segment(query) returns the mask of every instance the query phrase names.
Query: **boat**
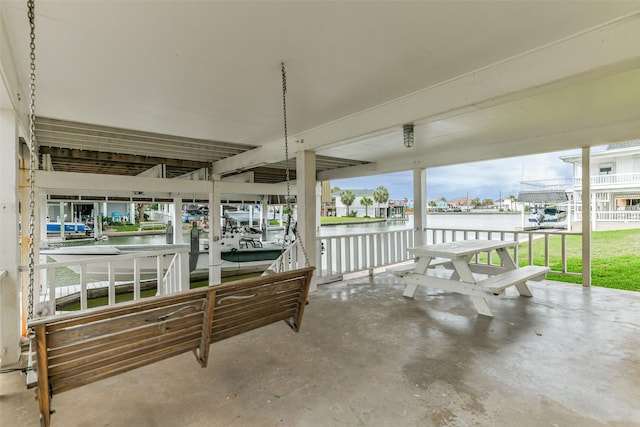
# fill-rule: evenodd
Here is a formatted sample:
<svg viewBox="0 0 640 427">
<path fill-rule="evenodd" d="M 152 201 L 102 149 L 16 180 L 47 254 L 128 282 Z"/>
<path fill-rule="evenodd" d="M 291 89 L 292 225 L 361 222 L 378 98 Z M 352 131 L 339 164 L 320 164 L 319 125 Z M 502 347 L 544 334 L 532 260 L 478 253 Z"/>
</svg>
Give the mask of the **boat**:
<svg viewBox="0 0 640 427">
<path fill-rule="evenodd" d="M 85 233 L 88 229 L 84 223 L 78 222 L 65 223 L 64 224 L 64 233 Z M 46 227 L 47 233 L 60 233 L 61 229 L 61 222 L 47 222 Z"/>
<path fill-rule="evenodd" d="M 221 248 L 221 268 L 223 276 L 263 271 L 275 260 L 281 255 L 285 247 L 282 242 L 261 240 L 256 230 L 235 228 L 224 231 L 218 243 Z M 208 271 L 209 263 L 208 239 L 200 239 L 189 244 L 121 245 L 90 245 L 58 247 L 54 246 L 47 246 L 40 249 L 40 254 L 50 257 L 55 261 L 64 262 L 144 252 L 153 252 L 174 249 L 178 247 L 190 247 L 189 262 L 189 267 L 191 274 Z M 115 281 L 130 281 L 133 277 L 133 262 L 127 258 L 114 262 Z M 139 262 L 141 280 L 157 277 L 157 263 L 156 256 L 141 258 Z M 94 280 L 108 280 L 108 265 L 104 262 L 97 262 L 86 265 L 86 276 Z M 162 269 L 167 270 L 173 257 L 165 254 L 162 258 Z M 80 265 L 68 265 L 70 269 L 76 273 L 80 274 Z"/>
<path fill-rule="evenodd" d="M 159 251 L 163 250 L 174 249 L 179 246 L 186 247 L 188 245 L 168 245 L 89 245 L 67 246 L 47 246 L 40 248 L 40 255 L 49 257 L 58 262 L 75 262 L 87 259 L 96 259 L 97 261 L 86 265 L 86 276 L 92 280 L 101 281 L 109 279 L 108 264 L 98 259 L 134 253 Z M 128 281 L 133 280 L 133 263 L 131 259 L 124 258 L 113 263 L 114 281 Z M 140 259 L 140 276 L 142 280 L 157 278 L 157 263 L 155 255 Z M 165 271 L 171 262 L 172 256 L 162 256 L 162 267 Z M 80 274 L 80 264 L 66 266 L 75 273 Z"/>
<path fill-rule="evenodd" d="M 531 208 L 531 210 L 528 221 L 531 225 L 542 227 L 557 227 L 562 226 L 562 224 L 566 219 L 566 211 L 560 209 L 554 206 L 536 206 Z"/>
</svg>

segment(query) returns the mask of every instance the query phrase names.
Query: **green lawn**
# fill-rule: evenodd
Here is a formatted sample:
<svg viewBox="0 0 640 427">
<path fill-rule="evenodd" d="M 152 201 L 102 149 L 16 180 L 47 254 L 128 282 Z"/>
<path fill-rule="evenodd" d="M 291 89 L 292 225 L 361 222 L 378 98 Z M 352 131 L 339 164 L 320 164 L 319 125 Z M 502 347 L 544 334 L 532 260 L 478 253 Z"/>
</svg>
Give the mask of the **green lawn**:
<svg viewBox="0 0 640 427">
<path fill-rule="evenodd" d="M 597 231 L 592 233 L 592 285 L 596 286 L 636 291 L 640 291 L 640 229 L 629 229 L 631 230 Z M 567 271 L 580 273 L 582 271 L 581 236 L 566 236 Z M 549 237 L 549 265 L 554 270 L 561 270 L 561 237 L 558 235 Z M 533 244 L 534 265 L 544 265 L 544 239 L 538 239 Z M 581 277 L 572 277 L 555 274 L 548 274 L 547 279 L 572 283 L 581 283 Z M 528 265 L 528 247 L 526 243 L 519 246 L 519 265 Z"/>
</svg>

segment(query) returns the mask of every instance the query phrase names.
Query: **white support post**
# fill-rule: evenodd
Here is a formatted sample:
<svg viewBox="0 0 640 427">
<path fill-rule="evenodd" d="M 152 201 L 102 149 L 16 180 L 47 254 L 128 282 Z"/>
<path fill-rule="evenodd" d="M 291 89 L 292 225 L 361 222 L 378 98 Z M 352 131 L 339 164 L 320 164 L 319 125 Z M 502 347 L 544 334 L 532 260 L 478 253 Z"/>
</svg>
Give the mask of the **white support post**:
<svg viewBox="0 0 640 427">
<path fill-rule="evenodd" d="M 182 230 L 182 198 L 174 198 L 173 203 L 173 212 L 172 210 L 174 228 L 173 231 L 173 244 L 179 244 L 183 243 Z"/>
<path fill-rule="evenodd" d="M 135 203 L 130 203 L 129 212 L 129 221 L 131 224 L 135 224 L 135 209 L 136 211 Z"/>
<path fill-rule="evenodd" d="M 65 238 L 65 202 L 60 201 L 62 202 L 59 202 L 60 215 L 60 219 L 59 224 L 60 222 L 60 237 L 63 241 Z"/>
<path fill-rule="evenodd" d="M 93 222 L 94 226 L 93 231 L 93 235 L 94 239 L 95 239 L 99 238 L 100 232 L 99 226 L 100 222 L 100 203 L 95 202 L 93 205 Z"/>
<path fill-rule="evenodd" d="M 37 205 L 39 209 L 39 217 L 40 219 L 38 223 L 39 227 L 39 235 L 41 241 L 47 241 L 47 230 L 46 226 L 47 220 L 46 221 L 47 215 L 47 208 L 48 210 L 47 201 L 47 196 L 43 192 L 39 192 L 37 198 L 38 196 L 38 201 Z"/>
<path fill-rule="evenodd" d="M 268 195 L 263 195 L 262 198 L 260 210 L 260 222 L 262 230 L 262 239 L 267 241 L 267 231 L 269 223 L 268 212 L 269 207 L 268 200 L 269 200 Z"/>
<path fill-rule="evenodd" d="M 316 257 L 316 222 L 318 206 L 316 202 L 316 166 L 315 153 L 310 151 L 299 151 L 296 156 L 297 196 L 297 216 L 298 220 L 297 229 L 304 247 L 310 264 L 315 263 Z M 317 290 L 317 275 L 314 275 L 310 288 L 310 292 Z"/>
<path fill-rule="evenodd" d="M 315 228 L 314 241 L 316 240 L 315 237 L 320 236 L 321 222 L 321 218 L 322 196 L 322 183 L 319 181 L 316 182 L 315 195 L 316 210 L 315 221 Z M 316 252 L 318 249 L 316 244 L 316 246 Z"/>
<path fill-rule="evenodd" d="M 177 260 L 179 264 L 180 286 L 180 291 L 185 291 L 190 289 L 190 282 L 189 259 L 189 253 L 180 253 Z"/>
<path fill-rule="evenodd" d="M 415 246 L 420 246 L 428 244 L 425 231 L 427 225 L 426 208 L 426 169 L 422 168 L 415 168 L 413 170 L 414 216 Z"/>
<path fill-rule="evenodd" d="M 583 261 L 582 272 L 582 283 L 584 287 L 591 287 L 591 218 L 590 201 L 591 197 L 590 172 L 591 167 L 590 162 L 590 148 L 585 146 L 582 150 L 582 213 L 582 257 Z"/>
<path fill-rule="evenodd" d="M 209 196 L 209 255 L 208 259 L 209 271 L 209 284 L 217 284 L 221 283 L 221 249 L 219 243 L 221 236 L 221 207 L 220 176 L 213 174 L 211 182 L 211 192 Z"/>
<path fill-rule="evenodd" d="M 0 234 L 3 238 L 3 243 L 0 247 L 0 271 L 7 271 L 0 282 L 0 366 L 5 366 L 17 363 L 20 355 L 21 316 L 20 295 L 20 275 L 18 267 L 20 263 L 19 235 L 18 190 L 18 152 L 19 144 L 17 118 L 15 111 L 3 108 L 0 112 L 0 144 L 4 153 L 0 157 L 0 213 Z M 3 104 L 7 101 L 4 86 L 0 83 L 0 96 Z"/>
</svg>

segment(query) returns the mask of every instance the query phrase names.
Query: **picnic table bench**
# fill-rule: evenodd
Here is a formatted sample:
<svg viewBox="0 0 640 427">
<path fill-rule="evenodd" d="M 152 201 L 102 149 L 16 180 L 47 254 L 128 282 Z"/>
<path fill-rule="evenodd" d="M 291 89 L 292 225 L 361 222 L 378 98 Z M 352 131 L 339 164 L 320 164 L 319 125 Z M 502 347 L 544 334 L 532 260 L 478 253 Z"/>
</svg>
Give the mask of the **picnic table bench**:
<svg viewBox="0 0 640 427">
<path fill-rule="evenodd" d="M 412 299 L 418 286 L 423 286 L 448 290 L 470 296 L 473 303 L 479 314 L 493 316 L 489 307 L 487 299 L 503 296 L 507 288 L 514 286 L 521 296 L 532 296 L 531 291 L 525 283 L 529 280 L 543 280 L 550 268 L 543 266 L 527 266 L 518 268 L 507 249 L 515 246 L 518 242 L 495 240 L 465 240 L 418 247 L 409 250 L 419 258 L 412 272 L 406 272 L 403 279 L 406 283 L 403 295 Z M 438 264 L 443 265 L 442 259 L 446 260 L 444 264 L 453 266 L 452 274 L 448 277 L 439 277 L 426 273 L 435 259 Z M 471 261 L 481 253 L 488 253 L 496 251 L 501 261 L 500 265 L 476 263 Z M 477 274 L 486 275 L 486 278 L 478 278 Z"/>
</svg>

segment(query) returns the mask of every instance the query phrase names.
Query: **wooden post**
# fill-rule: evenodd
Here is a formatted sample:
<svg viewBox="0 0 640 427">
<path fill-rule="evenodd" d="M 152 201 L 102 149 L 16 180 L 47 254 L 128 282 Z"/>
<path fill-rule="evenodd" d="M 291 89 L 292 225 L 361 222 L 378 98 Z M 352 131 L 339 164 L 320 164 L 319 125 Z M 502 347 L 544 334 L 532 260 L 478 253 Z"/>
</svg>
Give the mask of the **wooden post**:
<svg viewBox="0 0 640 427">
<path fill-rule="evenodd" d="M 37 397 L 38 395 L 41 424 L 46 427 L 50 426 L 51 417 L 50 398 L 48 374 L 47 352 L 46 333 L 46 324 L 42 324 L 35 327 L 36 341 L 36 349 L 37 365 L 36 365 L 38 380 Z"/>
</svg>

